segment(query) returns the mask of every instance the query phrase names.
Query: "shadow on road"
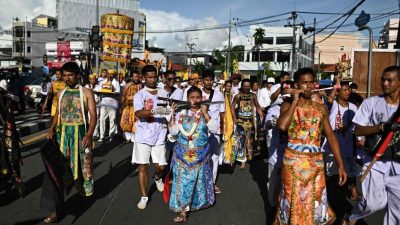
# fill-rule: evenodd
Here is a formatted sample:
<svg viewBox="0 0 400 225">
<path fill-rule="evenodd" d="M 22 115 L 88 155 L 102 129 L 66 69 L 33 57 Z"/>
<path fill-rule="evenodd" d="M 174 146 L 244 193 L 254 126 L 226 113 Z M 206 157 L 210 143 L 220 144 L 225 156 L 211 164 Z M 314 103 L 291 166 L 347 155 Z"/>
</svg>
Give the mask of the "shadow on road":
<svg viewBox="0 0 400 225">
<path fill-rule="evenodd" d="M 33 219 L 21 222 L 14 223 L 14 225 L 35 225 L 41 223 L 43 220 L 43 218 L 39 218 L 37 219 Z"/>
<path fill-rule="evenodd" d="M 111 192 L 128 176 L 132 169 L 131 168 L 130 157 L 127 157 L 114 166 L 110 165 L 110 169 L 108 173 L 104 176 L 96 180 L 94 186 L 95 188 L 94 195 L 90 197 L 82 197 L 77 193 L 70 198 L 65 202 L 65 214 L 75 216 L 73 223 L 77 221 L 96 201 L 105 197 Z"/>
<path fill-rule="evenodd" d="M 102 157 L 106 155 L 111 151 L 117 151 L 125 145 L 123 140 L 120 136 L 117 137 L 111 141 L 101 143 L 97 142 L 95 148 L 93 152 L 93 156 L 96 157 Z"/>
<path fill-rule="evenodd" d="M 30 194 L 36 190 L 37 189 L 41 187 L 43 178 L 43 172 L 23 183 L 25 184 L 26 190 L 23 197 L 24 197 Z M 4 191 L 4 193 L 0 195 L 0 207 L 5 206 L 15 201 L 20 198 L 20 197 L 16 189 L 15 188 L 7 195 Z"/>
<path fill-rule="evenodd" d="M 264 205 L 264 210 L 266 217 L 266 223 L 267 225 L 272 224 L 274 217 L 273 213 L 270 206 L 268 198 L 268 190 L 267 186 L 268 178 L 268 165 L 265 160 L 264 161 L 265 156 L 261 156 L 249 162 L 250 168 L 249 166 L 249 170 L 252 175 L 253 180 L 256 182 L 259 188 L 261 197 L 262 197 Z"/>
</svg>

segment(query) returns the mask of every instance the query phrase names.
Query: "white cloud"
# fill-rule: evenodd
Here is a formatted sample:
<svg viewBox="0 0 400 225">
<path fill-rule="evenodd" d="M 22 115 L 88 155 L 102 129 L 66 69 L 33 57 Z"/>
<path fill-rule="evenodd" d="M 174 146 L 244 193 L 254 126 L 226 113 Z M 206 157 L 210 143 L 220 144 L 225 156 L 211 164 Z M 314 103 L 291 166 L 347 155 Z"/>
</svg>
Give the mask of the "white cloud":
<svg viewBox="0 0 400 225">
<path fill-rule="evenodd" d="M 0 8 L 0 26 L 6 30 L 11 29 L 13 18 L 17 17 L 24 22 L 26 19 L 29 21 L 40 14 L 44 14 L 52 16 L 56 15 L 56 0 L 11 0 L 13 1 L 7 0 L 0 0 L 0 5 L 3 5 Z M 11 47 L 12 43 L 13 42 L 7 41 L 12 39 L 11 35 L 2 34 L 0 37 L 0 47 Z"/>
<path fill-rule="evenodd" d="M 213 30 L 204 30 L 188 32 L 162 33 L 148 33 L 147 38 L 150 46 L 163 48 L 167 51 L 190 51 L 186 43 L 195 43 L 196 45 L 193 51 L 210 51 L 214 49 L 220 49 L 228 45 L 228 29 L 215 29 Z M 185 17 L 175 12 L 169 12 L 145 9 L 140 9 L 146 14 L 147 26 L 148 31 L 180 30 L 197 28 L 212 27 L 222 25 L 213 17 L 206 17 L 200 20 L 196 20 Z M 232 29 L 232 41 L 233 45 L 238 44 L 248 39 L 241 34 L 240 41 L 238 35 L 234 35 L 235 30 Z"/>
</svg>

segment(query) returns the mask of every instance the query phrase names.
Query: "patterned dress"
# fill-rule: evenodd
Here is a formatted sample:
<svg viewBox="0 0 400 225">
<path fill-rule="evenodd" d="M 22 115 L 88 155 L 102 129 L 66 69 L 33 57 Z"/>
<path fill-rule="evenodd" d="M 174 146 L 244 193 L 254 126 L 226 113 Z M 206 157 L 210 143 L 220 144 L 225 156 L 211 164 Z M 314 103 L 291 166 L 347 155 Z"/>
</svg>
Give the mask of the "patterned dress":
<svg viewBox="0 0 400 225">
<path fill-rule="evenodd" d="M 64 89 L 65 88 L 65 84 L 64 81 L 56 80 L 52 85 L 51 90 L 53 97 L 52 101 L 51 116 L 54 116 L 56 112 L 57 108 L 57 96 L 58 92 Z"/>
<path fill-rule="evenodd" d="M 251 94 L 240 94 L 239 102 L 239 106 L 237 115 L 238 121 L 236 128 L 236 135 L 239 139 L 240 143 L 240 149 L 238 149 L 237 156 L 236 160 L 240 162 L 245 162 L 252 159 L 253 155 L 253 143 L 255 138 L 254 115 L 255 117 L 254 108 L 255 108 L 254 103 L 253 95 Z"/>
<path fill-rule="evenodd" d="M 279 200 L 277 215 L 274 224 L 288 224 L 299 225 L 322 224 L 329 224 L 333 223 L 335 216 L 332 210 L 328 205 L 324 168 L 323 156 L 320 147 L 320 140 L 322 129 L 323 113 L 316 102 L 302 107 L 297 106 L 294 113 L 288 132 L 289 140 L 284 155 L 282 167 L 282 182 L 283 184 Z"/>
<path fill-rule="evenodd" d="M 189 207 L 191 211 L 197 210 L 211 206 L 214 202 L 215 198 L 214 194 L 212 174 L 209 162 L 210 156 L 208 141 L 208 129 L 204 118 L 202 115 L 198 124 L 192 136 L 188 137 L 184 135 L 180 132 L 178 136 L 178 140 L 175 146 L 171 166 L 173 174 L 173 180 L 169 204 L 169 208 L 176 212 L 181 212 Z M 184 130 L 189 131 L 195 123 L 195 116 L 189 114 L 183 113 L 182 124 Z"/>
<path fill-rule="evenodd" d="M 138 84 L 131 83 L 126 86 L 125 87 L 124 95 L 122 96 L 121 100 L 123 107 L 120 124 L 121 128 L 124 132 L 135 132 L 135 125 L 134 127 L 135 121 L 135 117 L 133 103 L 133 99 L 135 94 L 141 89 L 142 85 Z"/>
<path fill-rule="evenodd" d="M 93 184 L 92 161 L 91 151 L 86 151 L 82 147 L 82 140 L 86 133 L 86 109 L 87 101 L 83 95 L 83 93 L 79 88 L 75 89 L 71 89 L 67 87 L 60 96 L 59 105 L 59 111 L 57 135 L 57 140 L 60 146 L 60 150 L 66 158 L 69 163 L 70 168 L 79 191 L 82 196 L 91 196 L 93 193 Z"/>
</svg>

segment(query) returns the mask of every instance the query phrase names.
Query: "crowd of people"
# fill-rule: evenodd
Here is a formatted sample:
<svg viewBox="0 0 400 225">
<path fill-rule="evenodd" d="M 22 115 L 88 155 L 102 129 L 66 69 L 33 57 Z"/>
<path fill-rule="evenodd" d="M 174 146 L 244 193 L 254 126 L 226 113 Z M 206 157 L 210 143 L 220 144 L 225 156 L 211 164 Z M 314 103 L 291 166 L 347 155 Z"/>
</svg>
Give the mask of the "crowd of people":
<svg viewBox="0 0 400 225">
<path fill-rule="evenodd" d="M 104 142 L 122 136 L 126 142 L 133 142 L 132 163 L 137 165 L 140 193 L 137 208 L 146 209 L 148 202 L 149 165 L 151 161 L 155 168 L 155 174 L 150 176 L 171 210 L 177 213 L 174 222 L 179 223 L 187 221 L 188 212 L 210 207 L 215 204 L 216 195 L 223 192 L 217 185 L 218 169 L 221 164 L 237 165 L 244 170 L 249 160 L 266 160 L 268 164 L 268 173 L 265 178 L 268 188 L 268 198 L 275 215 L 274 224 L 351 224 L 382 209 L 386 211 L 384 224 L 397 224 L 400 219 L 398 204 L 400 197 L 398 185 L 400 168 L 397 144 L 399 126 L 394 117 L 400 98 L 400 66 L 390 66 L 383 71 L 381 78 L 382 94 L 364 100 L 357 92 L 357 85 L 343 80 L 339 74 L 330 90 L 315 90 L 316 84 L 313 69 L 301 68 L 291 75 L 284 71 L 277 78 L 271 77 L 260 83 L 243 78 L 241 74 L 235 72 L 229 80 L 223 80 L 207 69 L 199 75 L 190 76 L 186 82 L 172 70 L 161 73 L 153 65 L 146 65 L 139 71 L 132 71 L 122 79 L 112 70 L 102 70 L 100 75 L 90 74 L 88 84 L 80 84 L 79 67 L 76 63 L 68 62 L 56 74 L 56 79 L 48 88 L 54 97 L 51 101 L 52 122 L 48 137 L 54 143 L 53 148 L 60 150 L 65 166 L 45 165 L 47 172 L 43 182 L 41 207 L 52 212 L 44 221 L 48 223 L 56 222 L 62 216 L 65 186 L 75 185 L 82 196 L 91 196 L 95 190 L 93 179 L 92 156 L 93 140 Z M 362 183 L 362 191 L 357 189 L 357 178 L 370 162 L 375 153 L 374 148 L 380 137 L 394 130 L 395 137 L 385 153 L 375 164 Z M 348 203 L 348 199 L 358 202 L 354 208 Z"/>
</svg>

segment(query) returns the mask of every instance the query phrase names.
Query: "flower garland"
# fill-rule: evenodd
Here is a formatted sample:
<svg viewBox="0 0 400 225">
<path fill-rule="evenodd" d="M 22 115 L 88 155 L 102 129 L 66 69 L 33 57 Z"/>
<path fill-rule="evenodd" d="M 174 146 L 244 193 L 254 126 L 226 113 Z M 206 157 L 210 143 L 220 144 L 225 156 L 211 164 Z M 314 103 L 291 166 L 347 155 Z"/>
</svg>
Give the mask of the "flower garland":
<svg viewBox="0 0 400 225">
<path fill-rule="evenodd" d="M 189 132 L 186 131 L 183 127 L 183 119 L 184 115 L 188 112 L 185 110 L 183 110 L 180 115 L 178 122 L 178 126 L 180 131 L 184 136 L 188 137 L 189 141 L 193 140 L 192 139 L 192 136 L 194 133 L 196 129 L 198 124 L 199 124 L 201 115 L 201 110 L 199 110 L 196 112 L 195 113 L 195 119 L 194 123 L 191 128 Z"/>
</svg>

